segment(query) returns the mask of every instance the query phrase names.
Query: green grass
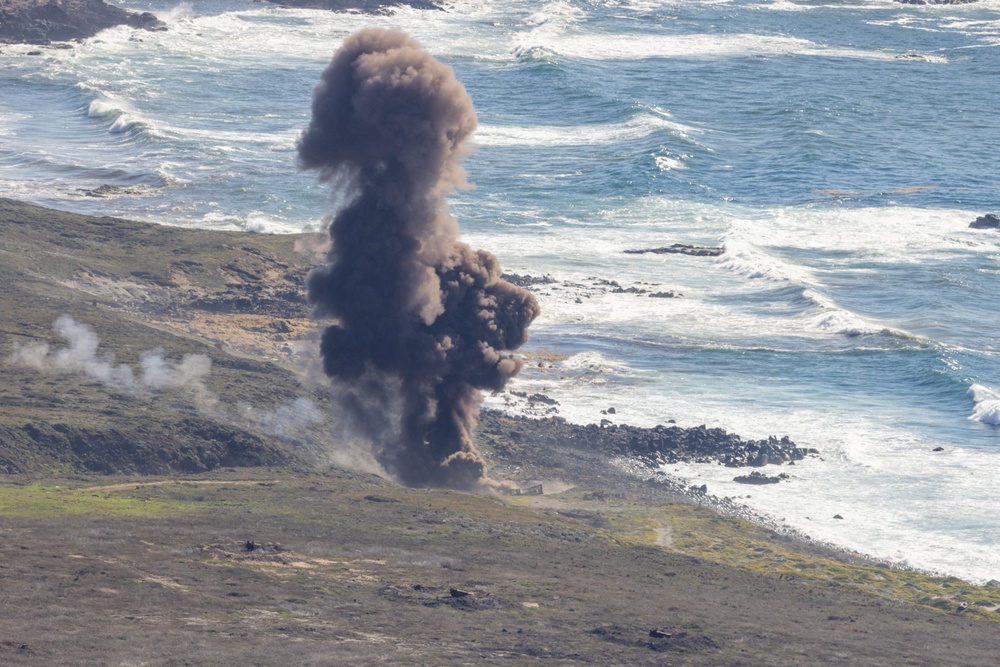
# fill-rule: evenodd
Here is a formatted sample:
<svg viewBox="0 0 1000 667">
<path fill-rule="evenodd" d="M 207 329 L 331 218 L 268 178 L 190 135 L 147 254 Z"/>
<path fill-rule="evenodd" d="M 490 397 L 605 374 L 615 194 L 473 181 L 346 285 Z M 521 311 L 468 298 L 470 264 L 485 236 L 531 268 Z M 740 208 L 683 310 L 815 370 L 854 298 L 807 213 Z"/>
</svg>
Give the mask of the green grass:
<svg viewBox="0 0 1000 667">
<path fill-rule="evenodd" d="M 0 516 L 51 519 L 75 515 L 101 515 L 156 518 L 198 511 L 202 508 L 195 502 L 146 495 L 139 493 L 130 495 L 119 492 L 81 489 L 56 485 L 33 484 L 24 486 L 0 485 Z"/>
</svg>

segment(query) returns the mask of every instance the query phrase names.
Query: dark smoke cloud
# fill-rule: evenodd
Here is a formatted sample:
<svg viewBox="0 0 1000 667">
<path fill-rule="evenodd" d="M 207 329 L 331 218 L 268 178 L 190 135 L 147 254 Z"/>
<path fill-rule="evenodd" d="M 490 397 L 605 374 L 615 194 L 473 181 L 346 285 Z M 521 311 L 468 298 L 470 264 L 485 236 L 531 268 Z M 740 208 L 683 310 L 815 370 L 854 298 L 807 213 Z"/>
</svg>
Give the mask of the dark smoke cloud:
<svg viewBox="0 0 1000 667">
<path fill-rule="evenodd" d="M 521 370 L 521 360 L 506 353 L 527 342 L 527 328 L 540 310 L 532 294 L 501 279 L 498 260 L 491 254 L 458 242 L 458 222 L 450 215 L 445 197 L 467 183 L 460 162 L 471 150 L 467 141 L 477 125 L 472 100 L 449 67 L 438 62 L 403 32 L 369 28 L 348 38 L 327 68 L 313 94 L 312 119 L 298 146 L 301 166 L 320 171 L 320 180 L 351 188 L 349 203 L 336 214 L 329 231 L 333 242 L 327 262 L 309 275 L 309 297 L 317 315 L 338 320 L 323 333 L 321 348 L 325 373 L 347 387 L 344 400 L 354 428 L 372 441 L 378 461 L 403 483 L 471 489 L 492 484 L 472 440 L 483 389 L 499 390 Z"/>
</svg>

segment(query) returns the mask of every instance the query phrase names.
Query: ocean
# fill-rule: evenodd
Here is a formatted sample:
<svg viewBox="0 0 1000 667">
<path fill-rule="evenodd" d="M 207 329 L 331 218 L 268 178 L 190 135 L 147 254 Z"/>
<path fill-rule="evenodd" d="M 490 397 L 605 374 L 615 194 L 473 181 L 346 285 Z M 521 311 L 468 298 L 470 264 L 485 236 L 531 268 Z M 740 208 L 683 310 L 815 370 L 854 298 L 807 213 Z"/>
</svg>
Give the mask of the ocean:
<svg viewBox="0 0 1000 667">
<path fill-rule="evenodd" d="M 781 484 L 749 487 L 734 483 L 734 470 L 706 463 L 665 468 L 814 539 L 908 566 L 982 582 L 1000 578 L 1000 324 L 996 284 L 1000 275 L 1000 231 L 969 229 L 975 217 L 1000 209 L 994 167 L 1000 135 L 1000 0 L 957 6 L 911 6 L 887 0 L 795 1 L 616 0 L 512 1 L 456 0 L 443 11 L 396 10 L 384 16 L 293 10 L 235 0 L 187 3 L 123 0 L 120 6 L 157 13 L 170 27 L 160 34 L 113 28 L 72 49 L 0 46 L 0 195 L 73 211 L 195 227 L 281 233 L 320 229 L 336 194 L 296 167 L 295 141 L 309 121 L 311 88 L 345 36 L 365 26 L 402 27 L 456 71 L 477 105 L 477 151 L 465 164 L 474 187 L 450 200 L 467 243 L 495 252 L 507 272 L 552 279 L 536 288 L 544 312 L 533 326 L 526 370 L 507 389 L 556 398 L 558 414 L 571 421 L 718 426 L 751 438 L 786 435 L 822 454 L 781 470 L 792 476 Z M 725 248 L 720 256 L 624 253 L 676 243 Z M 511 393 L 488 398 L 489 405 L 531 412 L 524 399 Z"/>
</svg>

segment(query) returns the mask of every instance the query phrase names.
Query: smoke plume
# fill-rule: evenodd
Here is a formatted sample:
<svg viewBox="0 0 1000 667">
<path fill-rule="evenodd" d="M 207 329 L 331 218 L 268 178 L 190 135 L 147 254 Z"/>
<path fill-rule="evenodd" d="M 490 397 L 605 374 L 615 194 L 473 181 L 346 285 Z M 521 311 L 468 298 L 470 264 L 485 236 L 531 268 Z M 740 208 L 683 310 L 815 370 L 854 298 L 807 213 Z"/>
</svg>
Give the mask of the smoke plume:
<svg viewBox="0 0 1000 667">
<path fill-rule="evenodd" d="M 211 370 L 211 360 L 206 355 L 186 354 L 178 361 L 166 357 L 163 349 L 144 352 L 140 355 L 141 373 L 137 376 L 129 366 L 115 363 L 114 355 L 110 353 L 99 354 L 100 339 L 92 327 L 63 314 L 53 324 L 53 329 L 66 343 L 65 347 L 53 350 L 48 343 L 40 342 L 23 345 L 16 344 L 12 353 L 7 359 L 8 363 L 46 371 L 82 373 L 113 389 L 129 394 L 171 388 L 182 389 L 190 394 L 200 409 L 215 405 L 217 398 L 204 384 Z"/>
<path fill-rule="evenodd" d="M 207 387 L 212 365 L 211 359 L 203 354 L 185 354 L 179 359 L 169 359 L 162 348 L 140 353 L 140 369 L 137 374 L 129 365 L 116 363 L 113 353 L 99 351 L 101 340 L 93 328 L 64 313 L 53 324 L 53 330 L 66 342 L 64 347 L 54 348 L 45 342 L 15 344 L 12 352 L 5 360 L 7 364 L 28 368 L 47 373 L 77 373 L 85 375 L 116 391 L 135 397 L 153 398 L 158 392 L 169 389 L 187 396 L 199 412 L 222 420 L 238 422 L 260 433 L 285 438 L 307 437 L 311 427 L 324 421 L 325 417 L 318 407 L 307 397 L 287 399 L 272 410 L 263 410 L 243 402 L 230 407 Z"/>
<path fill-rule="evenodd" d="M 460 162 L 472 149 L 467 141 L 477 125 L 471 98 L 448 66 L 438 62 L 403 32 L 369 28 L 348 38 L 325 71 L 313 94 L 312 119 L 298 146 L 300 164 L 349 194 L 330 226 L 332 245 L 325 265 L 313 270 L 308 281 L 309 297 L 317 316 L 337 319 L 322 335 L 321 350 L 325 373 L 346 387 L 344 402 L 354 428 L 372 442 L 377 460 L 403 483 L 473 489 L 492 484 L 472 440 L 483 389 L 500 390 L 521 368 L 521 360 L 506 353 L 527 342 L 527 328 L 540 310 L 532 294 L 501 279 L 497 258 L 458 241 L 458 224 L 449 212 L 445 197 L 467 183 Z"/>
</svg>

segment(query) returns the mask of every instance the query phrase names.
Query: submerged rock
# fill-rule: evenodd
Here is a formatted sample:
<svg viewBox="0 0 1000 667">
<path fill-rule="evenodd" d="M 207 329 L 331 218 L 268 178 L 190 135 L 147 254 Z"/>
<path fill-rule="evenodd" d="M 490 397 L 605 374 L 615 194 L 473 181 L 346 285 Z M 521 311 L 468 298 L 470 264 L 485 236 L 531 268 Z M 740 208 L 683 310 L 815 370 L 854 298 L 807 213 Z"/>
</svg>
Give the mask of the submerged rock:
<svg viewBox="0 0 1000 667">
<path fill-rule="evenodd" d="M 681 254 L 693 256 L 721 256 L 725 251 L 723 247 L 697 246 L 686 244 L 675 243 L 670 246 L 644 249 L 632 249 L 622 251 L 627 254 Z"/>
<path fill-rule="evenodd" d="M 774 484 L 778 483 L 785 479 L 789 479 L 788 475 L 783 473 L 776 476 L 768 476 L 756 471 L 754 471 L 746 475 L 735 476 L 733 481 L 743 484 L 757 485 Z"/>
</svg>

